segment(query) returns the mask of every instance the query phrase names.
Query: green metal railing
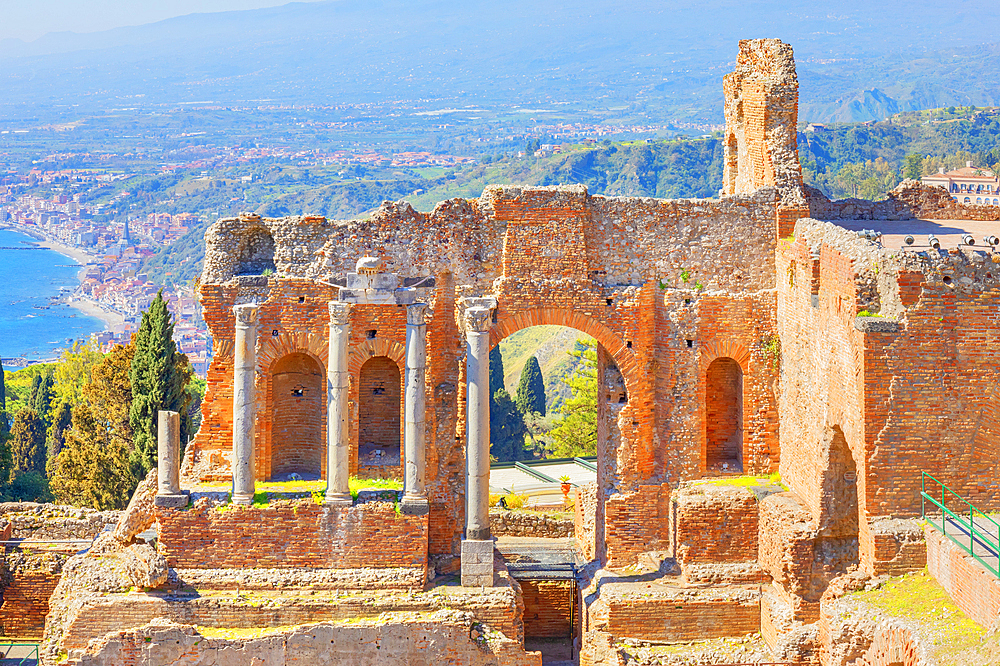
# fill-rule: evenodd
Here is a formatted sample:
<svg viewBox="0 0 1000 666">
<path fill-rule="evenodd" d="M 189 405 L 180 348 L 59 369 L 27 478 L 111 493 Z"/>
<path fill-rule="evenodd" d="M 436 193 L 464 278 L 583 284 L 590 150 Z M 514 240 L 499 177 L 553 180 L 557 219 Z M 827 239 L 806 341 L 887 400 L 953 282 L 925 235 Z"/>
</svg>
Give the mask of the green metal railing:
<svg viewBox="0 0 1000 666">
<path fill-rule="evenodd" d="M 16 663 L 16 666 L 34 666 L 40 663 L 39 644 L 34 643 L 0 642 L 0 662 L 9 663 Z M 16 649 L 18 654 L 12 655 L 10 653 Z M 20 657 L 20 661 L 14 661 L 18 659 Z"/>
<path fill-rule="evenodd" d="M 1000 570 L 982 559 L 975 551 L 976 542 L 1000 557 L 1000 523 L 978 509 L 943 483 L 926 472 L 922 472 L 921 487 L 922 513 L 923 519 L 978 561 L 988 571 L 1000 578 Z M 997 528 L 997 538 L 976 526 L 976 520 L 980 517 Z M 948 532 L 947 525 L 949 521 L 969 535 L 968 542 Z M 928 516 L 926 509 L 928 501 L 941 510 L 940 522 L 936 515 Z M 953 503 L 962 505 L 961 516 L 947 507 L 949 498 Z M 933 496 L 928 491 L 928 479 L 932 481 Z M 940 501 L 936 498 L 940 489 Z"/>
</svg>

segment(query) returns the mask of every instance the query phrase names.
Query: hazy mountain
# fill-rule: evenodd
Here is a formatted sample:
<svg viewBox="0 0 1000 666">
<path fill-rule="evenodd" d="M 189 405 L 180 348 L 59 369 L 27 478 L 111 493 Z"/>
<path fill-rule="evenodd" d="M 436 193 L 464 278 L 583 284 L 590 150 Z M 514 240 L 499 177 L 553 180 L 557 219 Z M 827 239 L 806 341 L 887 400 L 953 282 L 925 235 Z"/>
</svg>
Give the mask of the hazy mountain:
<svg viewBox="0 0 1000 666">
<path fill-rule="evenodd" d="M 819 8 L 804 0 L 716 1 L 683 4 L 649 0 L 620 3 L 592 0 L 488 0 L 334 0 L 247 11 L 189 15 L 147 25 L 87 34 L 56 33 L 29 43 L 9 39 L 0 43 L 0 117 L 11 118 L 58 112 L 63 104 L 87 108 L 206 101 L 229 105 L 264 99 L 285 103 L 349 103 L 428 99 L 472 103 L 571 104 L 604 113 L 627 104 L 662 118 L 721 120 L 721 76 L 731 68 L 739 39 L 773 35 L 793 44 L 799 65 L 803 116 L 812 119 L 864 119 L 915 106 L 1000 102 L 1000 87 L 990 74 L 1000 62 L 998 48 L 980 46 L 996 39 L 1000 18 L 977 3 L 959 0 L 945 8 L 931 3 L 847 1 Z"/>
</svg>

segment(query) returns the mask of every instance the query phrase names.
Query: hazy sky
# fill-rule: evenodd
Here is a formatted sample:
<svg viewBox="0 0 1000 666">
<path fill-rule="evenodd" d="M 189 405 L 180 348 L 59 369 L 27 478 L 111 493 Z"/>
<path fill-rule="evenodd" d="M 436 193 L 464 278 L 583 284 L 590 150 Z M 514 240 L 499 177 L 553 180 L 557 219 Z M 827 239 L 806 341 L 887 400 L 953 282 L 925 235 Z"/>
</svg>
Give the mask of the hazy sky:
<svg viewBox="0 0 1000 666">
<path fill-rule="evenodd" d="M 129 25 L 139 25 L 197 12 L 214 12 L 268 7 L 288 4 L 289 0 L 0 0 L 0 39 L 13 38 L 31 41 L 47 33 L 60 31 L 91 32 Z M 308 2 L 317 0 L 299 0 Z"/>
</svg>

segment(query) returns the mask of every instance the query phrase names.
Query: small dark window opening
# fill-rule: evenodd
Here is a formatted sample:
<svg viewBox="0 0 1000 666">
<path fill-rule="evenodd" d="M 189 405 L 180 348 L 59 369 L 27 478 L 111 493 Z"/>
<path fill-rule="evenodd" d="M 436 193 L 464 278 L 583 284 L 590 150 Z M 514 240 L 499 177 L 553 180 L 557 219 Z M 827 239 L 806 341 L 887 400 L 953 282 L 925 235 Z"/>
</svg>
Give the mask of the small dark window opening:
<svg viewBox="0 0 1000 666">
<path fill-rule="evenodd" d="M 627 393 L 625 392 L 621 392 L 619 398 L 618 403 L 621 404 L 627 404 L 628 400 Z"/>
<path fill-rule="evenodd" d="M 607 299 L 606 300 L 606 305 L 608 306 L 612 306 L 613 300 L 614 299 L 609 298 Z"/>
<path fill-rule="evenodd" d="M 375 339 L 377 335 L 377 330 L 375 329 L 371 329 L 366 331 L 366 335 L 367 339 Z"/>
<path fill-rule="evenodd" d="M 376 395 L 381 395 L 385 393 L 385 388 L 384 384 L 380 383 L 373 388 L 373 394 Z"/>
<path fill-rule="evenodd" d="M 298 298 L 298 302 L 300 303 L 304 303 L 305 301 L 305 297 L 303 296 L 299 296 Z"/>
<path fill-rule="evenodd" d="M 951 284 L 952 282 L 952 278 L 949 276 L 944 276 L 943 281 L 946 284 Z"/>
<path fill-rule="evenodd" d="M 303 397 L 304 395 L 304 388 L 300 387 L 297 387 L 292 389 L 292 395 L 296 397 Z"/>
<path fill-rule="evenodd" d="M 688 349 L 689 348 L 693 348 L 693 341 L 692 339 L 687 339 L 686 341 Z"/>
<path fill-rule="evenodd" d="M 628 340 L 626 343 L 627 348 L 631 349 L 632 347 L 632 341 Z"/>
<path fill-rule="evenodd" d="M 495 325 L 498 321 L 498 313 L 496 309 L 491 310 L 491 322 Z"/>
<path fill-rule="evenodd" d="M 685 305 L 689 305 L 690 303 L 690 299 L 688 298 L 686 298 L 684 299 Z"/>
<path fill-rule="evenodd" d="M 273 329 L 272 332 L 272 336 L 274 337 L 278 337 L 279 333 L 278 329 Z"/>
</svg>

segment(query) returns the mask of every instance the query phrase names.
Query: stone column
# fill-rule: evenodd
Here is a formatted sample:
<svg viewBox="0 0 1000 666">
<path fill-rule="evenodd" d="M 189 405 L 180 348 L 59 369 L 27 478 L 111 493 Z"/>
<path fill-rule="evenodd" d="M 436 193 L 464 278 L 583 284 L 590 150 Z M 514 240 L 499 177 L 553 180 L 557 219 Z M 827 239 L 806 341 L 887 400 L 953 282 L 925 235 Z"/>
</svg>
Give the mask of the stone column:
<svg viewBox="0 0 1000 666">
<path fill-rule="evenodd" d="M 404 492 L 401 504 L 404 513 L 421 515 L 428 512 L 429 507 L 425 489 L 425 378 L 426 356 L 426 326 L 425 317 L 427 303 L 415 303 L 407 307 L 404 416 Z"/>
<path fill-rule="evenodd" d="M 178 412 L 158 410 L 158 456 L 157 493 L 154 499 L 155 506 L 164 507 L 182 507 L 187 505 L 188 495 L 181 491 L 179 480 L 180 454 L 180 424 Z"/>
<path fill-rule="evenodd" d="M 467 344 L 466 376 L 467 380 L 466 403 L 466 426 L 467 436 L 466 459 L 466 514 L 465 537 L 462 543 L 461 558 L 461 581 L 463 586 L 493 586 L 493 542 L 491 537 L 488 504 L 490 459 L 489 398 L 489 331 L 491 324 L 491 313 L 488 308 L 474 307 L 464 312 Z"/>
<path fill-rule="evenodd" d="M 234 306 L 236 320 L 234 364 L 233 403 L 234 408 L 232 469 L 233 479 L 232 501 L 236 504 L 251 504 L 255 493 L 254 462 L 255 384 L 257 322 L 258 308 L 254 303 Z"/>
<path fill-rule="evenodd" d="M 349 488 L 350 448 L 348 422 L 349 373 L 348 356 L 351 304 L 332 300 L 328 305 L 329 311 L 328 373 L 327 380 L 328 395 L 327 406 L 327 486 L 324 503 L 328 505 L 339 506 L 349 506 L 353 504 Z"/>
</svg>

